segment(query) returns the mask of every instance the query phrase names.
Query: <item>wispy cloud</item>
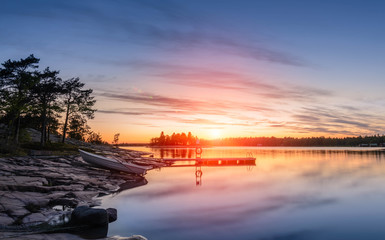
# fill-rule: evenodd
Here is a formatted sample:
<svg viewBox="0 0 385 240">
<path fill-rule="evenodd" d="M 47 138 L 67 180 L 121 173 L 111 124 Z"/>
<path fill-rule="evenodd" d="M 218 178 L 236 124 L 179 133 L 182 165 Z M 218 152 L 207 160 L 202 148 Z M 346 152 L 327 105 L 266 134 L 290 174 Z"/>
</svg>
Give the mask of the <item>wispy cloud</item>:
<svg viewBox="0 0 385 240">
<path fill-rule="evenodd" d="M 198 88 L 214 89 L 231 90 L 249 93 L 270 99 L 285 100 L 309 101 L 319 97 L 329 97 L 334 95 L 333 91 L 326 89 L 297 85 L 289 83 L 272 83 L 267 80 L 263 80 L 255 76 L 250 76 L 246 73 L 233 70 L 232 71 L 218 70 L 217 67 L 207 68 L 209 67 L 195 66 L 155 61 L 151 60 L 136 59 L 134 60 L 120 61 L 112 60 L 111 64 L 119 65 L 127 67 L 135 71 L 142 71 L 142 73 L 152 77 L 159 77 L 165 83 Z"/>
<path fill-rule="evenodd" d="M 125 111 L 109 110 L 100 110 L 99 108 L 98 112 L 100 113 L 111 114 L 115 114 L 130 115 L 145 115 L 149 113 L 139 112 L 129 112 Z"/>
<path fill-rule="evenodd" d="M 161 107 L 165 107 L 170 111 L 184 111 L 193 113 L 210 114 L 215 114 L 220 115 L 224 113 L 223 110 L 233 108 L 225 103 L 219 102 L 212 102 L 189 99 L 178 98 L 168 97 L 160 95 L 147 93 L 121 93 L 105 92 L 100 94 L 100 96 L 106 97 L 111 99 L 139 104 L 144 104 L 150 106 Z"/>
<path fill-rule="evenodd" d="M 380 115 L 356 106 L 351 107 L 339 104 L 328 106 L 317 100 L 318 97 L 327 96 L 332 93 L 320 91 L 316 89 L 310 89 L 311 96 L 302 96 L 301 94 L 307 87 L 282 89 L 262 82 L 261 86 L 274 93 L 263 95 L 263 102 L 254 104 L 246 99 L 237 102 L 228 100 L 218 99 L 214 101 L 203 99 L 173 97 L 145 92 L 119 92 L 103 91 L 97 94 L 102 97 L 120 101 L 138 106 L 142 104 L 144 108 L 110 109 L 103 109 L 100 113 L 111 114 L 134 115 L 147 115 L 153 119 L 169 121 L 180 124 L 186 124 L 204 127 L 214 126 L 221 127 L 239 126 L 240 127 L 281 129 L 288 132 L 308 134 L 343 135 L 366 135 L 382 133 L 385 126 Z M 273 103 L 276 98 L 287 103 L 283 105 Z M 278 122 L 276 116 L 284 113 L 286 117 Z M 230 78 L 236 75 L 222 73 Z M 228 80 L 224 79 L 221 84 L 226 85 Z"/>
<path fill-rule="evenodd" d="M 383 132 L 385 124 L 380 118 L 380 116 L 373 114 L 364 114 L 360 113 L 365 109 L 354 107 L 338 106 L 325 107 L 319 106 L 315 107 L 307 106 L 309 107 L 304 107 L 295 114 L 292 115 L 293 121 L 288 121 L 285 125 L 286 128 L 290 128 L 296 131 L 303 131 L 309 133 L 313 133 L 317 132 L 319 133 L 342 134 L 351 135 L 368 134 L 374 134 Z"/>
</svg>

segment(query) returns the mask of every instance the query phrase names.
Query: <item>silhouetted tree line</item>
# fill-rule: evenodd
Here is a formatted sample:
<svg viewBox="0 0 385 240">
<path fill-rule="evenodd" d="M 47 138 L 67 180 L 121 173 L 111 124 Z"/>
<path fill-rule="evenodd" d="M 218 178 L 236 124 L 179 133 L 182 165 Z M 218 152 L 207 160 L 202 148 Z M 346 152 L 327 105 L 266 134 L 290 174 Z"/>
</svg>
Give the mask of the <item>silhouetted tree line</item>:
<svg viewBox="0 0 385 240">
<path fill-rule="evenodd" d="M 286 137 L 282 138 L 270 137 L 247 137 L 231 138 L 227 138 L 216 140 L 207 140 L 201 139 L 201 145 L 223 146 L 385 146 L 385 135 L 376 135 L 372 136 L 366 136 L 335 138 L 327 137 L 308 137 L 300 138 Z"/>
<path fill-rule="evenodd" d="M 170 145 L 180 145 L 185 146 L 192 145 L 196 145 L 197 137 L 194 137 L 189 131 L 187 135 L 184 132 L 180 133 L 173 133 L 170 137 L 169 135 L 165 135 L 163 131 L 162 131 L 159 137 L 152 138 L 150 144 L 151 145 L 165 146 Z"/>
<path fill-rule="evenodd" d="M 79 78 L 73 78 L 66 80 L 62 80 L 59 76 L 59 71 L 52 70 L 48 67 L 43 70 L 38 70 L 38 63 L 41 60 L 31 55 L 24 59 L 5 61 L 0 69 L 0 123 L 6 126 L 7 130 L 6 137 L 7 141 L 19 142 L 20 129 L 28 127 L 41 130 L 41 137 L 40 142 L 43 146 L 50 138 L 51 133 L 57 134 L 61 133 L 63 143 L 66 136 L 80 140 L 86 140 L 87 135 L 90 142 L 101 142 L 100 134 L 92 132 L 87 124 L 87 120 L 93 118 L 96 110 L 93 107 L 96 101 L 92 95 L 93 89 L 84 89 L 84 83 L 80 82 Z"/>
</svg>

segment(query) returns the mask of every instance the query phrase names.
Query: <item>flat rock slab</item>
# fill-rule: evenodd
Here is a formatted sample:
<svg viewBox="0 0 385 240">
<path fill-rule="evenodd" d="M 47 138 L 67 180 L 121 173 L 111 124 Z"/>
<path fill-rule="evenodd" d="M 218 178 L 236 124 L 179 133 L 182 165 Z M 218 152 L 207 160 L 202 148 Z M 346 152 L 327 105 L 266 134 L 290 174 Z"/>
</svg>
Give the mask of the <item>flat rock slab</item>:
<svg viewBox="0 0 385 240">
<path fill-rule="evenodd" d="M 136 181 L 140 177 L 128 174 L 112 173 L 111 171 L 93 167 L 92 165 L 85 163 L 79 155 L 73 156 L 62 156 L 14 157 L 0 158 L 0 225 L 9 225 L 16 222 L 28 225 L 29 224 L 44 222 L 60 222 L 64 220 L 69 221 L 69 217 L 72 209 L 65 208 L 61 204 L 73 207 L 86 205 L 93 206 L 100 204 L 100 199 L 95 197 L 117 192 L 119 186 L 127 181 Z M 21 235 L 9 239 L 49 239 L 62 240 L 71 239 L 83 239 L 71 234 L 35 234 L 31 235 Z M 139 157 L 141 153 L 131 152 L 128 154 L 127 151 L 120 149 L 113 149 L 107 146 L 94 146 L 89 143 L 74 142 L 78 146 L 84 146 L 95 149 L 98 151 L 105 151 L 111 154 L 123 156 L 135 154 Z M 117 216 L 113 210 L 108 213 L 102 214 L 103 222 L 113 221 Z M 11 237 L 15 232 L 10 233 L 0 232 L 0 239 L 8 239 L 2 237 L 7 236 Z M 50 204 L 50 200 L 52 204 L 57 204 L 59 211 L 54 210 Z M 109 239 L 146 239 L 144 238 L 112 238 Z"/>
<path fill-rule="evenodd" d="M 10 217 L 6 214 L 2 213 L 0 213 L 0 223 L 3 225 L 9 225 L 13 223 L 14 221 L 14 219 Z"/>
<path fill-rule="evenodd" d="M 0 231 L 0 237 L 1 239 L 12 240 L 16 240 L 14 239 L 21 240 L 84 240 L 84 238 L 71 234 L 62 233 L 58 234 L 23 234 L 12 232 L 5 232 L 1 233 Z"/>
<path fill-rule="evenodd" d="M 20 176 L 14 176 L 12 177 L 11 177 L 16 185 L 36 186 L 40 186 L 47 185 L 48 183 L 48 182 L 45 178 L 39 177 Z"/>
<path fill-rule="evenodd" d="M 41 213 L 33 213 L 31 214 L 26 216 L 22 219 L 22 223 L 25 224 L 36 224 L 36 225 L 44 222 L 47 221 L 47 217 L 45 216 Z"/>
</svg>

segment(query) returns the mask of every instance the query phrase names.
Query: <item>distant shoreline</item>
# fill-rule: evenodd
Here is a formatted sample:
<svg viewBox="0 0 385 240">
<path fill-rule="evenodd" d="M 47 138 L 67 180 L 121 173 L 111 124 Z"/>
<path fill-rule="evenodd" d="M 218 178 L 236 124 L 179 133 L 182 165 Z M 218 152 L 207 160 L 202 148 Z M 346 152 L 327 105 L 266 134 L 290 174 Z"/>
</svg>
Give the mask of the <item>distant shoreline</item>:
<svg viewBox="0 0 385 240">
<path fill-rule="evenodd" d="M 195 145 L 196 146 L 188 145 L 149 145 L 146 147 L 153 148 L 207 148 L 216 147 L 214 146 L 209 146 L 207 145 L 205 146 L 201 145 L 203 146 Z"/>
<path fill-rule="evenodd" d="M 265 146 L 243 145 L 198 145 L 194 146 L 190 145 L 154 145 L 145 144 L 141 145 L 117 145 L 120 147 L 137 147 L 158 148 L 188 148 L 193 149 L 198 147 L 201 148 L 225 147 L 243 147 L 264 148 L 291 148 L 289 147 L 296 148 L 316 148 L 314 147 L 321 148 L 355 148 L 372 149 L 385 150 L 385 146 L 342 146 L 344 145 L 338 146 L 339 145 L 333 146 L 321 146 L 317 145 L 311 146 Z"/>
<path fill-rule="evenodd" d="M 159 145 L 141 144 L 118 144 L 118 147 L 140 147 L 157 148 L 192 148 L 203 147 L 207 148 L 210 147 L 214 147 L 216 146 L 206 145 Z"/>
</svg>

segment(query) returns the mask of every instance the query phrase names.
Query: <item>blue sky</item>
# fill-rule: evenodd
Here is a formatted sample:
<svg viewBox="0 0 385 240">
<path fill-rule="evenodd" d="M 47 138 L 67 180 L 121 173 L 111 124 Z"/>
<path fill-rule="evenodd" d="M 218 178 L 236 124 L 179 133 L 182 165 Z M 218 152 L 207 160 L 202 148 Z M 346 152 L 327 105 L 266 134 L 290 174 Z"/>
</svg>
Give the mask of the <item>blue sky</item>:
<svg viewBox="0 0 385 240">
<path fill-rule="evenodd" d="M 90 124 L 94 131 L 100 132 L 105 139 L 112 139 L 114 133 L 120 132 L 122 140 L 146 142 L 162 130 L 169 134 L 175 131 L 190 131 L 201 137 L 252 136 L 330 136 L 384 134 L 383 113 L 385 109 L 384 88 L 385 32 L 383 31 L 385 6 L 383 1 L 216 1 L 150 1 L 146 0 L 114 1 L 10 1 L 4 0 L 0 12 L 0 61 L 23 58 L 32 53 L 41 60 L 41 67 L 49 66 L 60 71 L 63 79 L 78 77 L 95 91 L 98 112 Z"/>
</svg>

